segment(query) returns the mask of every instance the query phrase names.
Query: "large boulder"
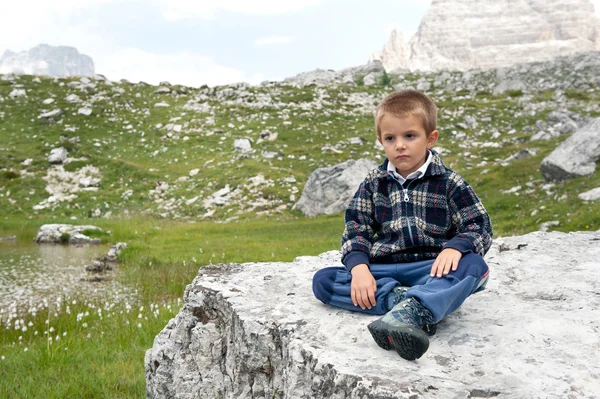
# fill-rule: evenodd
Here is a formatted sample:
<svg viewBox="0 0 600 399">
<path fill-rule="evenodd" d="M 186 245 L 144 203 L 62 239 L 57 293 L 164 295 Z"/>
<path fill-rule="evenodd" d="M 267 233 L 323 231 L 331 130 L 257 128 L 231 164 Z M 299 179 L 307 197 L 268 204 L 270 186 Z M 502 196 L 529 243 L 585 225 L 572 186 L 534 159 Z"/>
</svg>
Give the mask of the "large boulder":
<svg viewBox="0 0 600 399">
<path fill-rule="evenodd" d="M 369 172 L 379 166 L 374 161 L 367 159 L 360 159 L 358 160 L 350 160 L 340 164 L 330 167 L 320 168 L 311 173 L 302 193 L 300 200 L 296 203 L 295 208 L 299 210 L 307 216 L 314 216 L 320 214 L 333 214 L 341 212 L 345 210 L 350 200 L 363 180 Z"/>
<path fill-rule="evenodd" d="M 311 289 L 311 278 L 318 269 L 338 263 L 340 254 L 336 250 L 316 257 L 301 257 L 291 262 L 233 264 L 204 267 L 185 291 L 183 308 L 157 336 L 145 359 L 147 398 L 464 398 L 487 397 L 510 398 L 588 398 L 597 395 L 600 382 L 598 355 L 600 323 L 597 280 L 592 278 L 600 268 L 600 231 L 589 233 L 536 233 L 496 240 L 486 258 L 493 272 L 486 290 L 469 298 L 462 307 L 441 322 L 427 352 L 417 361 L 405 361 L 393 351 L 384 351 L 374 342 L 366 327 L 376 317 L 329 307 L 314 299 Z"/>
<path fill-rule="evenodd" d="M 600 118 L 596 118 L 573 134 L 561 144 L 548 156 L 543 160 L 540 166 L 540 170 L 547 180 L 563 180 L 593 174 L 595 171 L 596 163 L 600 158 Z"/>
</svg>

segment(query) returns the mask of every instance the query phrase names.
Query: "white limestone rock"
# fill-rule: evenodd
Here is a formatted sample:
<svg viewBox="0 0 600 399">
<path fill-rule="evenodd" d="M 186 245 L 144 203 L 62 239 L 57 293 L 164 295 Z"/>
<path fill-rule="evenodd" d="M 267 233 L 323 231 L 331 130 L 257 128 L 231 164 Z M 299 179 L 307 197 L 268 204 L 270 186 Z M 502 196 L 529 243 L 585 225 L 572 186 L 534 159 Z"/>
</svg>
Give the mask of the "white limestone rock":
<svg viewBox="0 0 600 399">
<path fill-rule="evenodd" d="M 14 89 L 9 93 L 9 97 L 12 98 L 18 98 L 27 97 L 27 95 L 25 89 Z"/>
<path fill-rule="evenodd" d="M 83 234 L 84 231 L 102 231 L 102 229 L 96 226 L 90 225 L 79 225 L 57 224 L 47 224 L 40 227 L 34 241 L 37 243 L 67 243 L 72 244 L 87 243 L 91 243 L 95 244 L 100 243 L 100 239 L 93 239 Z"/>
<path fill-rule="evenodd" d="M 600 49 L 600 23 L 594 14 L 593 6 L 589 0 L 562 0 L 550 2 L 543 0 L 433 0 L 430 8 L 422 20 L 417 33 L 405 44 L 401 43 L 401 35 L 393 31 L 390 39 L 382 51 L 373 55 L 371 59 L 380 59 L 387 71 L 399 68 L 424 71 L 483 69 L 503 67 L 526 62 L 544 61 L 555 57 Z M 507 88 L 499 87 L 494 91 L 501 92 Z"/>
<path fill-rule="evenodd" d="M 600 187 L 598 187 L 580 194 L 578 196 L 581 200 L 588 201 L 595 201 L 600 199 Z"/>
<path fill-rule="evenodd" d="M 242 139 L 235 139 L 234 142 L 234 150 L 238 152 L 246 153 L 252 151 L 252 148 L 250 140 L 245 138 L 240 138 Z"/>
<path fill-rule="evenodd" d="M 50 153 L 48 158 L 48 162 L 52 164 L 60 164 L 64 163 L 67 158 L 68 154 L 68 151 L 63 147 L 58 148 L 52 149 Z"/>
<path fill-rule="evenodd" d="M 50 46 L 46 44 L 42 44 L 28 50 L 17 53 L 7 50 L 0 59 L 0 74 L 7 74 L 11 73 L 18 74 L 42 75 L 51 76 L 90 76 L 94 75 L 94 64 L 92 58 L 86 55 L 79 53 L 76 48 L 64 46 Z"/>
<path fill-rule="evenodd" d="M 300 199 L 293 208 L 300 210 L 305 216 L 315 216 L 319 214 L 334 214 L 344 211 L 352 197 L 367 174 L 378 166 L 377 163 L 369 159 L 360 159 L 358 160 L 350 160 L 340 164 L 330 167 L 320 168 L 311 173 L 305 186 Z"/>
<path fill-rule="evenodd" d="M 597 135 L 600 131 L 600 118 L 595 118 L 591 122 L 580 129 L 563 142 L 549 155 L 543 160 L 540 166 L 540 170 L 547 180 L 562 180 L 589 175 L 595 173 L 596 163 L 600 158 L 600 142 Z"/>
<path fill-rule="evenodd" d="M 382 62 L 385 68 L 390 71 L 398 69 L 408 69 L 408 61 L 410 57 L 410 48 L 401 31 L 397 29 L 393 29 L 388 40 L 383 49 L 379 52 L 372 54 L 370 61 L 378 61 Z"/>
<path fill-rule="evenodd" d="M 147 398 L 306 398 L 420 398 L 424 399 L 493 397 L 504 398 L 591 398 L 597 395 L 600 384 L 600 369 L 597 349 L 600 345 L 597 292 L 599 287 L 595 276 L 600 267 L 600 233 L 538 233 L 496 240 L 486 257 L 492 271 L 486 290 L 467 299 L 463 306 L 441 322 L 427 352 L 417 361 L 405 361 L 394 352 L 379 349 L 366 327 L 376 317 L 328 307 L 313 297 L 310 279 L 319 268 L 339 264 L 340 253 L 335 250 L 316 257 L 300 257 L 291 262 L 232 264 L 200 268 L 198 275 L 185 291 L 183 308 L 156 337 L 145 358 Z"/>
<path fill-rule="evenodd" d="M 81 115 L 88 116 L 92 114 L 92 109 L 88 107 L 83 107 L 78 109 L 78 114 Z"/>
</svg>

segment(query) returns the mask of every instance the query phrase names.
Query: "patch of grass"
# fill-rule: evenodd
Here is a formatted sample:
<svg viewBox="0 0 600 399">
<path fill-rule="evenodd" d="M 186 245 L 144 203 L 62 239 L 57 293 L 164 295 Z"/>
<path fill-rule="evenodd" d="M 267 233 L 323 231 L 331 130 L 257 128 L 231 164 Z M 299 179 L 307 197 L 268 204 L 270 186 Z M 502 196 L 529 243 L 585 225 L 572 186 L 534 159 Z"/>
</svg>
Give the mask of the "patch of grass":
<svg viewBox="0 0 600 399">
<path fill-rule="evenodd" d="M 1 180 L 5 180 L 7 181 L 16 179 L 20 177 L 19 173 L 16 172 L 12 170 L 5 170 L 0 172 L 0 182 Z"/>
<path fill-rule="evenodd" d="M 514 90 L 509 90 L 505 93 L 510 97 L 520 97 L 524 94 L 522 90 L 518 89 Z"/>
</svg>

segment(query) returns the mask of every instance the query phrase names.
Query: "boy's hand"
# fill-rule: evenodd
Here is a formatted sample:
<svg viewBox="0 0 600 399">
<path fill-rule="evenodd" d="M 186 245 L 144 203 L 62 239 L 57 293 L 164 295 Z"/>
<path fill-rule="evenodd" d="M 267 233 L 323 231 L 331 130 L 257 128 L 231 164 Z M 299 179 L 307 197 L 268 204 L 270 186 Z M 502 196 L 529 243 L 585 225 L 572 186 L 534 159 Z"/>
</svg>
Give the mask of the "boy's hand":
<svg viewBox="0 0 600 399">
<path fill-rule="evenodd" d="M 455 271 L 457 270 L 458 264 L 462 256 L 461 252 L 455 249 L 451 248 L 447 248 L 443 250 L 437 257 L 431 268 L 430 276 L 433 277 L 437 275 L 438 279 L 447 274 L 451 271 L 449 270 Z"/>
<path fill-rule="evenodd" d="M 376 305 L 375 293 L 376 291 L 376 282 L 369 269 L 366 264 L 359 264 L 352 268 L 351 272 L 352 276 L 351 285 L 351 296 L 354 306 L 360 306 L 363 310 L 366 308 L 370 309 Z"/>
</svg>

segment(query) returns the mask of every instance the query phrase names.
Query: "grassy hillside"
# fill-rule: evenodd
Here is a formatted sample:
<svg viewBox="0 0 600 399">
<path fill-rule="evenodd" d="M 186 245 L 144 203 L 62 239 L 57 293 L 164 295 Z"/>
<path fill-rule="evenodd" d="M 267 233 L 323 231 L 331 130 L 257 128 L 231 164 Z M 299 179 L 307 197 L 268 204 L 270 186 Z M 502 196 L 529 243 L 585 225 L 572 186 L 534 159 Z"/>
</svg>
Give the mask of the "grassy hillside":
<svg viewBox="0 0 600 399">
<path fill-rule="evenodd" d="M 355 74 L 354 84 L 306 85 L 270 83 L 255 87 L 240 84 L 215 88 L 136 84 L 93 79 L 0 76 L 0 237 L 17 234 L 18 240 L 31 241 L 41 223 L 95 224 L 110 231 L 109 242 L 125 241 L 129 244 L 109 278 L 117 279 L 132 291 L 131 303 L 116 295 L 97 302 L 83 294 L 75 297 L 61 295 L 0 312 L 0 397 L 95 398 L 144 397 L 144 352 L 179 307 L 184 287 L 192 281 L 200 266 L 212 263 L 282 260 L 338 248 L 343 224 L 342 214 L 308 218 L 291 208 L 299 199 L 309 175 L 316 169 L 359 157 L 383 161 L 384 151 L 376 149 L 372 112 L 379 101 L 395 87 L 423 87 L 439 106 L 439 149 L 447 165 L 461 173 L 481 197 L 493 221 L 496 237 L 537 231 L 545 222 L 559 222 L 551 228 L 562 231 L 596 230 L 600 228 L 600 201 L 585 203 L 577 195 L 600 186 L 600 173 L 559 183 L 545 181 L 539 171 L 540 162 L 569 135 L 564 134 L 548 140 L 530 140 L 541 131 L 557 130 L 555 110 L 568 114 L 581 125 L 585 119 L 600 116 L 600 96 L 596 82 L 596 70 L 568 60 L 550 67 L 536 66 L 523 75 L 500 72 L 380 75 L 374 85 L 372 77 Z M 50 151 L 63 146 L 69 153 L 65 165 L 50 165 Z M 245 138 L 251 141 L 251 152 L 237 151 L 234 142 Z M 534 155 L 512 161 L 508 160 L 523 149 Z M 59 108 L 59 117 L 41 116 Z M 495 90 L 504 81 L 509 89 Z"/>
<path fill-rule="evenodd" d="M 309 174 L 317 168 L 364 157 L 381 161 L 384 153 L 374 147 L 375 137 L 371 112 L 378 101 L 392 90 L 392 85 L 415 86 L 422 81 L 436 82 L 437 76 L 411 74 L 391 77 L 390 85 L 354 86 L 343 85 L 298 87 L 277 83 L 254 87 L 242 85 L 212 88 L 170 87 L 171 93 L 157 93 L 157 86 L 95 80 L 36 78 L 25 76 L 0 81 L 0 220 L 19 219 L 55 220 L 94 223 L 93 217 L 117 218 L 134 214 L 147 214 L 169 219 L 232 221 L 268 216 L 270 220 L 289 220 L 302 216 L 291 208 L 299 198 Z M 600 205 L 581 202 L 576 195 L 600 185 L 599 174 L 552 185 L 544 181 L 538 169 L 540 163 L 567 135 L 548 140 L 529 141 L 539 129 L 535 123 L 546 122 L 547 115 L 558 108 L 586 117 L 597 117 L 599 96 L 595 87 L 558 93 L 548 90 L 524 94 L 519 89 L 495 96 L 491 90 L 437 90 L 434 85 L 428 92 L 440 108 L 439 128 L 443 159 L 474 186 L 492 217 L 497 235 L 519 234 L 537 230 L 542 222 L 558 221 L 557 231 L 599 229 Z M 70 163 L 54 167 L 47 161 L 51 149 L 66 147 Z M 68 201 L 46 191 L 48 175 L 61 176 L 53 179 L 55 187 L 62 181 L 62 196 L 74 196 Z M 253 150 L 245 154 L 234 150 L 235 139 L 250 138 Z M 507 163 L 501 162 L 524 148 L 535 152 L 535 156 Z M 226 187 L 224 205 L 211 204 L 211 196 Z M 100 180 L 87 190 L 77 182 L 84 176 Z M 60 108 L 62 115 L 53 119 L 40 118 L 43 113 Z M 10 93 L 19 88 L 26 91 L 26 97 L 11 98 Z M 77 113 L 84 105 L 93 111 L 88 117 Z M 261 135 L 277 134 L 276 140 L 261 140 Z M 515 193 L 504 193 L 517 185 L 523 188 Z M 42 104 L 51 97 L 53 104 Z"/>
</svg>

